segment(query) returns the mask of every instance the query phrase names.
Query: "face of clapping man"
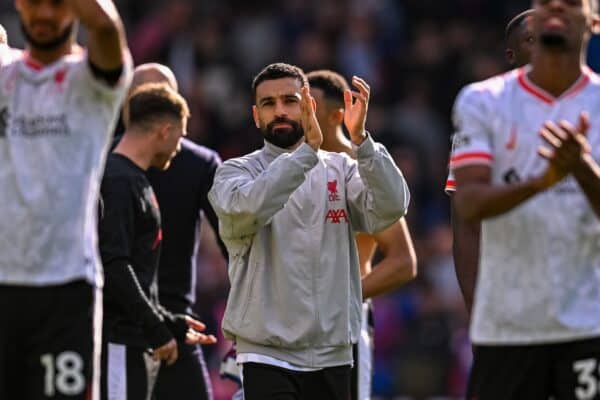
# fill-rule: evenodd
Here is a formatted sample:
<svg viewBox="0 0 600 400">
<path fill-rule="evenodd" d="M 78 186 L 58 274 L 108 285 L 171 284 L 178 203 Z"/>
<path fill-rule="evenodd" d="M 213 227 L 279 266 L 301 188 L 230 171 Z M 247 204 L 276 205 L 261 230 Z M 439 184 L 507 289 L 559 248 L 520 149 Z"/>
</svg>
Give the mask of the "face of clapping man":
<svg viewBox="0 0 600 400">
<path fill-rule="evenodd" d="M 253 107 L 253 115 L 256 126 L 260 129 L 264 136 L 265 140 L 274 145 L 283 148 L 290 148 L 297 144 L 304 136 L 304 132 L 301 123 L 301 83 L 299 79 L 288 77 L 278 79 L 266 80 L 260 83 L 256 88 L 255 104 Z"/>
</svg>

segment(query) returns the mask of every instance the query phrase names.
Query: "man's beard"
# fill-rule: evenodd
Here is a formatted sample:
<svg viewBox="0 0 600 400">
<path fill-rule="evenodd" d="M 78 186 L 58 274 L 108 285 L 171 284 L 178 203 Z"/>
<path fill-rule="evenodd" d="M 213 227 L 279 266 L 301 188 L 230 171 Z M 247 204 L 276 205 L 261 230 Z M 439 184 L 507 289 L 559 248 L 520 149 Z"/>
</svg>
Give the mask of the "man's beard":
<svg viewBox="0 0 600 400">
<path fill-rule="evenodd" d="M 539 38 L 540 44 L 544 47 L 553 50 L 566 50 L 568 46 L 566 38 L 564 36 L 554 33 L 542 33 Z"/>
<path fill-rule="evenodd" d="M 23 34 L 27 42 L 32 47 L 38 50 L 47 51 L 54 50 L 60 47 L 68 41 L 71 37 L 72 31 L 73 33 L 74 24 L 73 22 L 66 27 L 57 37 L 49 41 L 43 42 L 38 41 L 30 34 L 22 21 L 21 21 L 20 25 Z"/>
<path fill-rule="evenodd" d="M 270 123 L 265 127 L 260 127 L 266 141 L 278 147 L 287 149 L 293 146 L 300 141 L 300 139 L 305 135 L 302 127 L 298 122 L 284 118 L 277 118 Z M 285 123 L 290 124 L 291 128 L 280 128 L 274 129 L 274 125 Z"/>
</svg>

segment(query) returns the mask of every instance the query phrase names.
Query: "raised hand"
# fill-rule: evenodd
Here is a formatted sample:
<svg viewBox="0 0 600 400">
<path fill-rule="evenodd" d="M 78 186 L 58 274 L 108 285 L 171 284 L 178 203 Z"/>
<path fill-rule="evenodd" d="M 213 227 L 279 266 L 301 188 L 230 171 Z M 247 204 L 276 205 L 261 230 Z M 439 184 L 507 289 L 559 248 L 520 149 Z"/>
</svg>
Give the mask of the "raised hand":
<svg viewBox="0 0 600 400">
<path fill-rule="evenodd" d="M 366 137 L 366 132 L 365 128 L 368 106 L 370 95 L 370 86 L 361 78 L 354 76 L 351 82 L 358 91 L 345 90 L 344 95 L 345 106 L 344 121 L 345 125 L 349 132 L 351 141 L 356 145 L 360 145 Z"/>
<path fill-rule="evenodd" d="M 215 344 L 217 341 L 216 337 L 212 335 L 206 335 L 202 333 L 206 328 L 205 324 L 192 318 L 193 317 L 186 316 L 186 322 L 188 326 L 188 330 L 186 334 L 186 343 L 190 345 L 198 344 L 205 345 Z"/>
<path fill-rule="evenodd" d="M 312 147 L 316 152 L 320 147 L 323 140 L 322 132 L 317 120 L 315 112 L 316 108 L 316 103 L 314 99 L 310 94 L 308 85 L 304 85 L 301 92 L 302 96 L 301 103 L 302 114 L 301 121 L 304 132 L 306 143 Z"/>
</svg>

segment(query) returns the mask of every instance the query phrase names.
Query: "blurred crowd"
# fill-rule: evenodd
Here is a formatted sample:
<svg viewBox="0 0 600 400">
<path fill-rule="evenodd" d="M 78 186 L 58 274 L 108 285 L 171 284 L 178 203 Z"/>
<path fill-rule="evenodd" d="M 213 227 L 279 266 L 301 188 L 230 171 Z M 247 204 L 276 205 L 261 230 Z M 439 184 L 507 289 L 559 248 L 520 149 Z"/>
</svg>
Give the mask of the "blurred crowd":
<svg viewBox="0 0 600 400">
<path fill-rule="evenodd" d="M 376 139 L 386 144 L 408 180 L 413 195 L 408 217 L 419 260 L 419 277 L 401 291 L 375 300 L 376 354 L 374 398 L 425 398 L 437 396 L 456 398 L 462 396 L 471 357 L 466 314 L 454 273 L 451 256 L 452 236 L 449 223 L 448 201 L 443 191 L 451 133 L 450 112 L 454 97 L 462 85 L 505 71 L 503 35 L 506 22 L 530 5 L 530 0 L 289 0 L 285 1 L 195 0 L 116 0 L 127 30 L 129 43 L 136 63 L 156 61 L 169 65 L 175 72 L 192 112 L 188 135 L 194 140 L 218 151 L 224 160 L 261 147 L 262 139 L 251 120 L 251 79 L 262 67 L 271 62 L 283 61 L 299 65 L 307 71 L 324 68 L 337 70 L 346 76 L 359 75 L 372 85 L 372 100 L 369 111 L 368 128 Z M 198 261 L 199 275 L 197 312 L 213 332 L 218 332 L 228 288 L 226 265 L 214 243 L 213 233 L 205 225 Z M 207 349 L 216 400 L 226 399 L 234 385 L 218 378 L 219 361 L 230 345 L 221 336 L 219 346 Z M 11 1 L 0 4 L 0 22 L 8 29 L 10 45 L 21 47 L 23 43 L 18 20 Z M 593 41 L 590 61 L 600 65 L 600 43 Z"/>
</svg>

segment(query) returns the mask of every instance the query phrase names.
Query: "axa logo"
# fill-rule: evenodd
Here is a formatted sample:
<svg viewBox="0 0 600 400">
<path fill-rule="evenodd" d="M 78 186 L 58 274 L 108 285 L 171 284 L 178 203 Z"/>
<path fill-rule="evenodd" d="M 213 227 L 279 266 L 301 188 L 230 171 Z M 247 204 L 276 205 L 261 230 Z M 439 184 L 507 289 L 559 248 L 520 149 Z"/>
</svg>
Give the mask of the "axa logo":
<svg viewBox="0 0 600 400">
<path fill-rule="evenodd" d="M 326 217 L 326 221 L 327 221 L 333 224 L 338 224 L 342 222 L 348 223 L 348 219 L 347 214 L 345 209 L 332 209 L 327 211 Z"/>
<path fill-rule="evenodd" d="M 338 201 L 339 197 L 337 187 L 337 180 L 332 180 L 334 181 L 328 181 L 327 184 L 327 189 L 329 194 L 328 197 L 329 201 Z"/>
</svg>

